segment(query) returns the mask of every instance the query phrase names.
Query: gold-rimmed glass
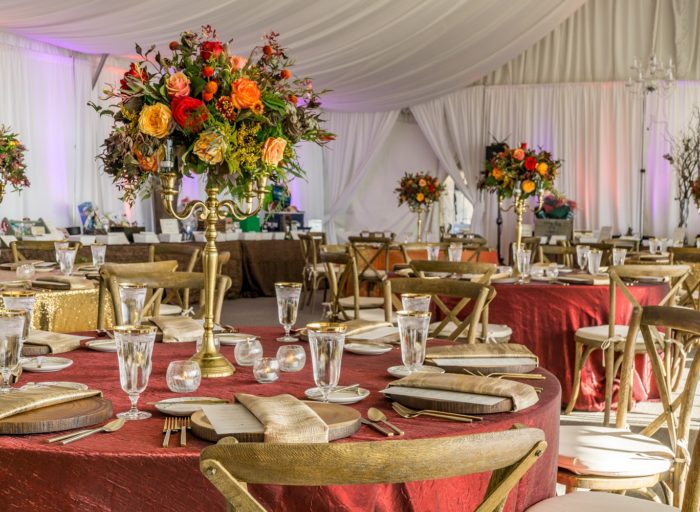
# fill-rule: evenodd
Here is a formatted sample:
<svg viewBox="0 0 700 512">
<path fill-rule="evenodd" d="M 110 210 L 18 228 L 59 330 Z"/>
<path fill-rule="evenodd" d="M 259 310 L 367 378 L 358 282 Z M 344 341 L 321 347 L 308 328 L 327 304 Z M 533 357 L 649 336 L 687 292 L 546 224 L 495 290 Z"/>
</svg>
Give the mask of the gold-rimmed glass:
<svg viewBox="0 0 700 512">
<path fill-rule="evenodd" d="M 141 323 L 147 290 L 146 285 L 141 283 L 119 283 L 119 289 L 120 301 L 121 305 L 122 321 L 122 325 L 140 325 Z"/>
<path fill-rule="evenodd" d="M 63 241 L 55 241 L 54 244 L 55 254 L 55 258 L 57 263 L 60 263 L 59 256 L 59 250 L 62 250 L 69 249 L 69 241 L 65 240 L 61 240 Z"/>
<path fill-rule="evenodd" d="M 61 272 L 66 276 L 70 276 L 72 274 L 75 262 L 77 251 L 75 248 L 63 248 L 59 249 L 56 249 L 57 257 Z"/>
<path fill-rule="evenodd" d="M 36 292 L 29 290 L 2 290 L 0 293 L 4 309 L 8 310 L 25 311 L 25 317 L 22 336 L 23 342 L 28 338 L 31 327 L 34 307 L 36 300 Z"/>
<path fill-rule="evenodd" d="M 13 310 L 0 310 L 0 372 L 2 376 L 2 382 L 0 385 L 0 393 L 7 393 L 13 390 L 10 383 L 12 373 L 19 365 L 23 342 L 22 336 L 24 323 L 26 319 L 26 312 Z"/>
<path fill-rule="evenodd" d="M 423 311 L 410 311 L 403 310 L 395 312 L 397 319 L 400 337 L 400 343 L 402 359 L 404 365 L 409 372 L 415 372 L 422 366 L 425 359 L 426 347 L 431 314 Z"/>
<path fill-rule="evenodd" d="M 402 309 L 408 311 L 420 311 L 425 312 L 429 311 L 431 299 L 431 294 L 403 293 L 401 295 Z"/>
<path fill-rule="evenodd" d="M 128 395 L 131 405 L 129 411 L 118 413 L 116 417 L 122 417 L 128 420 L 139 420 L 151 417 L 150 413 L 137 410 L 137 403 L 141 393 L 146 389 L 152 368 L 152 353 L 157 329 L 153 326 L 124 325 L 114 327 L 114 337 L 117 348 L 120 380 L 120 384 L 124 392 Z"/>
<path fill-rule="evenodd" d="M 328 402 L 328 398 L 333 389 L 339 382 L 346 330 L 346 326 L 338 323 L 318 322 L 306 325 L 308 335 L 313 371 L 314 382 L 321 392 L 324 402 Z"/>
<path fill-rule="evenodd" d="M 102 265 L 104 264 L 106 255 L 106 245 L 101 243 L 95 243 L 90 246 L 93 266 L 99 270 Z"/>
<path fill-rule="evenodd" d="M 284 342 L 295 342 L 299 340 L 295 337 L 291 336 L 291 329 L 296 322 L 299 302 L 302 289 L 302 283 L 294 282 L 276 282 L 275 287 L 278 310 L 278 318 L 284 329 L 285 333 L 283 337 L 277 338 L 277 341 Z"/>
</svg>

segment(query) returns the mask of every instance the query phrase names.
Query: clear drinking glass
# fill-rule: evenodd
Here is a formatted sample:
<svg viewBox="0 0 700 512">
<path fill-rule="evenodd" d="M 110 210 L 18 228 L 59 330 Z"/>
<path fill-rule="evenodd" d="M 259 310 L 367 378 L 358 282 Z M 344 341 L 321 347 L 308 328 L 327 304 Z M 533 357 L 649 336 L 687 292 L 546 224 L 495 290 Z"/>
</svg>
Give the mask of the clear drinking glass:
<svg viewBox="0 0 700 512">
<path fill-rule="evenodd" d="M 401 295 L 402 309 L 408 311 L 420 311 L 425 312 L 429 311 L 430 303 L 431 299 L 431 295 L 427 294 L 403 293 Z"/>
<path fill-rule="evenodd" d="M 276 339 L 277 341 L 284 342 L 295 342 L 299 339 L 290 335 L 291 329 L 296 322 L 298 306 L 302 288 L 302 283 L 290 282 L 277 282 L 275 286 L 278 310 L 278 315 L 279 321 L 285 329 L 285 336 Z"/>
<path fill-rule="evenodd" d="M 649 251 L 651 255 L 656 254 L 656 252 L 658 248 L 658 243 L 656 239 L 651 237 L 648 241 L 649 245 Z"/>
<path fill-rule="evenodd" d="M 602 252 L 596 249 L 592 249 L 588 254 L 588 270 L 591 275 L 597 275 L 599 272 L 602 256 Z"/>
<path fill-rule="evenodd" d="M 518 261 L 518 252 L 523 249 L 525 249 L 525 244 L 520 243 L 522 244 L 513 243 L 511 247 L 512 247 L 512 258 L 513 266 L 515 271 L 518 272 L 520 271 Z"/>
<path fill-rule="evenodd" d="M 250 336 L 245 340 L 237 343 L 234 349 L 234 356 L 237 363 L 241 366 L 253 366 L 254 362 L 263 355 L 263 350 L 260 341 L 255 337 Z"/>
<path fill-rule="evenodd" d="M 627 250 L 626 248 L 616 248 L 618 247 L 612 249 L 612 260 L 614 266 L 624 265 L 626 256 Z"/>
<path fill-rule="evenodd" d="M 557 279 L 559 275 L 559 269 L 556 263 L 554 263 L 544 268 L 545 274 L 546 277 L 554 279 Z"/>
<path fill-rule="evenodd" d="M 55 258 L 57 263 L 60 263 L 59 256 L 59 250 L 65 249 L 69 249 L 69 242 L 67 241 L 56 241 L 55 243 L 54 241 L 55 254 Z"/>
<path fill-rule="evenodd" d="M 92 262 L 94 267 L 95 267 L 99 270 L 102 265 L 103 265 L 105 261 L 106 249 L 106 244 L 96 244 L 91 245 Z"/>
<path fill-rule="evenodd" d="M 668 248 L 671 244 L 671 240 L 667 238 L 661 238 L 663 239 L 659 239 L 658 244 L 659 253 L 662 254 L 666 253 Z"/>
<path fill-rule="evenodd" d="M 22 336 L 25 319 L 25 311 L 18 311 L 0 310 L 0 372 L 2 375 L 2 382 L 0 385 L 0 394 L 12 391 L 10 382 L 12 373 L 19 364 L 23 342 Z"/>
<path fill-rule="evenodd" d="M 145 285 L 137 283 L 121 283 L 119 286 L 119 292 L 121 305 L 122 321 L 122 325 L 140 325 L 141 323 L 147 289 Z"/>
<path fill-rule="evenodd" d="M 68 248 L 66 249 L 57 249 L 58 261 L 60 266 L 60 270 L 65 276 L 69 276 L 73 271 L 77 250 L 73 248 L 73 249 Z"/>
<path fill-rule="evenodd" d="M 585 271 L 587 262 L 588 252 L 590 251 L 590 247 L 586 245 L 577 245 L 576 248 L 577 263 L 581 271 Z"/>
<path fill-rule="evenodd" d="M 450 243 L 448 250 L 448 259 L 453 262 L 457 261 L 461 261 L 462 255 L 463 247 L 461 243 Z"/>
<path fill-rule="evenodd" d="M 31 327 L 33 315 L 33 312 L 36 300 L 36 292 L 28 290 L 7 290 L 0 292 L 5 310 L 24 311 L 25 313 L 25 318 L 22 336 L 24 342 L 28 338 Z"/>
<path fill-rule="evenodd" d="M 334 323 L 315 323 L 307 325 L 308 336 L 312 362 L 314 382 L 321 392 L 324 402 L 328 402 L 329 395 L 339 381 L 345 337 L 346 326 Z"/>
<path fill-rule="evenodd" d="M 271 383 L 278 380 L 280 367 L 279 363 L 276 357 L 261 357 L 256 360 L 253 365 L 253 374 L 257 382 L 262 383 Z"/>
<path fill-rule="evenodd" d="M 306 361 L 306 354 L 304 348 L 299 345 L 285 345 L 279 347 L 276 355 L 281 371 L 286 372 L 297 372 L 304 368 Z"/>
<path fill-rule="evenodd" d="M 438 244 L 429 244 L 427 247 L 427 257 L 428 261 L 437 261 L 439 260 L 440 252 L 440 245 Z"/>
<path fill-rule="evenodd" d="M 198 220 L 196 216 L 190 217 L 182 221 L 183 228 L 184 234 L 184 241 L 188 241 L 192 240 L 194 231 L 197 229 L 198 224 Z"/>
<path fill-rule="evenodd" d="M 196 391 L 200 385 L 202 376 L 200 367 L 195 361 L 187 360 L 182 360 L 178 361 L 171 361 L 168 366 L 166 373 L 166 382 L 169 389 L 176 393 L 188 393 Z"/>
<path fill-rule="evenodd" d="M 152 368 L 152 353 L 157 329 L 153 326 L 123 325 L 114 327 L 114 337 L 117 348 L 120 378 L 120 383 L 123 390 L 129 397 L 132 406 L 129 411 L 118 413 L 116 417 L 122 417 L 128 420 L 137 420 L 149 418 L 151 413 L 137 410 L 137 404 L 140 394 L 146 389 Z"/>
<path fill-rule="evenodd" d="M 531 249 L 521 249 L 518 253 L 517 258 L 520 275 L 520 281 L 523 282 L 529 277 L 531 268 Z"/>
<path fill-rule="evenodd" d="M 426 346 L 431 315 L 429 312 L 413 311 L 402 311 L 396 312 L 400 337 L 400 343 L 402 359 L 404 365 L 410 373 L 418 370 L 423 364 L 425 358 Z"/>
</svg>

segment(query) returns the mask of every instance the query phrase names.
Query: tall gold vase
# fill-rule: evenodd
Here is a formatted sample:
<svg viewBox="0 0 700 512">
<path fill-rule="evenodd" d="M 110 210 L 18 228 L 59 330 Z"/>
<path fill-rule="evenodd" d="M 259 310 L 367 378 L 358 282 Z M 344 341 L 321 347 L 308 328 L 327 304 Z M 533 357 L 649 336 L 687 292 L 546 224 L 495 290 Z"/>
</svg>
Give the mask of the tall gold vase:
<svg viewBox="0 0 700 512">
<path fill-rule="evenodd" d="M 203 377 L 225 377 L 233 374 L 236 368 L 216 349 L 214 337 L 214 306 L 216 281 L 218 270 L 218 253 L 215 241 L 217 236 L 216 223 L 230 214 L 237 220 L 242 220 L 258 213 L 265 193 L 266 179 L 262 179 L 256 182 L 255 187 L 251 182 L 243 199 L 242 208 L 232 200 L 218 200 L 219 188 L 211 186 L 206 187 L 207 197 L 205 202 L 197 200 L 189 202 L 181 212 L 176 211 L 173 205 L 173 201 L 177 193 L 176 185 L 177 175 L 171 172 L 163 172 L 159 174 L 162 190 L 162 197 L 165 210 L 179 221 L 194 215 L 205 222 L 205 235 L 206 243 L 203 255 L 203 266 L 205 282 L 204 311 L 204 329 L 202 349 L 191 358 L 199 364 Z M 253 207 L 254 199 L 257 199 L 257 206 Z"/>
</svg>

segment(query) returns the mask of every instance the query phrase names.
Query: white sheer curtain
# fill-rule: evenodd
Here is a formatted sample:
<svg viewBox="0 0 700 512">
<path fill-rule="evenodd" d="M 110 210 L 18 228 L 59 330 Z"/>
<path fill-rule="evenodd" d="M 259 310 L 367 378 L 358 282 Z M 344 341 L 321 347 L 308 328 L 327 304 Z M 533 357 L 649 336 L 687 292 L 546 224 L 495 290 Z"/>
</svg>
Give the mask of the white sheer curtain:
<svg viewBox="0 0 700 512">
<path fill-rule="evenodd" d="M 453 179 L 457 188 L 462 191 L 475 208 L 472 220 L 472 229 L 476 232 L 483 233 L 482 216 L 482 203 L 477 186 L 483 163 L 485 142 L 483 126 L 484 106 L 484 87 L 472 87 L 410 108 L 431 147 L 439 159 L 441 165 Z"/>
<path fill-rule="evenodd" d="M 399 111 L 372 113 L 351 113 L 327 112 L 326 128 L 336 135 L 336 140 L 330 143 L 324 153 L 324 167 L 326 172 L 325 187 L 325 213 L 324 221 L 329 240 L 336 241 L 336 232 L 338 228 L 344 230 L 343 215 L 356 197 L 357 189 L 368 170 L 373 156 L 382 147 L 397 119 Z"/>
</svg>

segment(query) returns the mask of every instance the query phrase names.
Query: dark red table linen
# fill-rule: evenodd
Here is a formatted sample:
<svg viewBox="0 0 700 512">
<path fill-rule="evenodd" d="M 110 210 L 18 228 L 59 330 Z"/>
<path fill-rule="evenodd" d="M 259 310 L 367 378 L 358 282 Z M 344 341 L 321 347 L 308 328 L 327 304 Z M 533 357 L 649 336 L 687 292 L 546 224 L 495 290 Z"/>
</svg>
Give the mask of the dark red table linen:
<svg viewBox="0 0 700 512">
<path fill-rule="evenodd" d="M 161 448 L 164 415 L 146 403 L 177 396 L 168 390 L 164 379 L 169 361 L 188 358 L 194 351 L 193 343 L 159 344 L 154 347 L 153 370 L 148 387 L 138 406 L 153 413 L 152 419 L 130 422 L 113 434 L 101 434 L 64 446 L 45 443 L 52 435 L 0 436 L 0 510 L 89 511 L 155 511 L 184 512 L 225 510 L 224 499 L 198 470 L 199 452 L 209 444 L 189 434 L 187 447 L 181 448 L 173 438 L 169 449 Z M 554 494 L 558 442 L 560 387 L 555 377 L 547 371 L 539 403 L 521 412 L 487 416 L 483 422 L 470 424 L 431 419 L 405 419 L 398 417 L 378 391 L 393 379 L 386 372 L 386 367 L 401 364 L 399 348 L 394 348 L 390 353 L 379 356 L 363 356 L 345 353 L 342 367 L 341 384 L 360 383 L 372 392 L 368 398 L 353 406 L 364 414 L 370 406 L 378 407 L 406 433 L 405 439 L 451 436 L 489 431 L 505 430 L 518 423 L 543 429 L 550 447 L 511 493 L 505 511 L 520 511 Z M 252 492 L 270 511 L 324 511 L 473 510 L 484 494 L 489 474 L 479 474 L 445 480 L 394 485 L 308 487 L 251 486 Z M 24 373 L 19 383 L 46 381 L 78 381 L 99 389 L 113 402 L 115 413 L 128 409 L 128 399 L 120 388 L 116 354 L 79 349 L 64 355 L 74 360 L 73 366 L 58 373 Z M 243 392 L 267 396 L 288 392 L 303 399 L 305 390 L 313 386 L 311 364 L 309 360 L 300 373 L 283 374 L 277 383 L 263 385 L 255 382 L 250 367 L 242 368 L 231 378 L 205 380 L 195 395 L 231 398 L 234 393 Z M 266 355 L 273 356 L 280 345 L 274 341 L 282 329 L 252 328 L 245 331 L 261 335 Z M 386 438 L 363 426 L 353 437 L 339 442 L 380 441 Z M 225 356 L 233 358 L 233 347 L 224 347 Z"/>
</svg>

